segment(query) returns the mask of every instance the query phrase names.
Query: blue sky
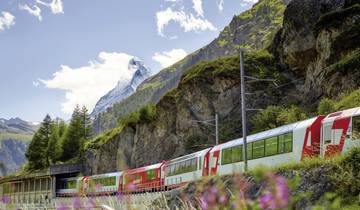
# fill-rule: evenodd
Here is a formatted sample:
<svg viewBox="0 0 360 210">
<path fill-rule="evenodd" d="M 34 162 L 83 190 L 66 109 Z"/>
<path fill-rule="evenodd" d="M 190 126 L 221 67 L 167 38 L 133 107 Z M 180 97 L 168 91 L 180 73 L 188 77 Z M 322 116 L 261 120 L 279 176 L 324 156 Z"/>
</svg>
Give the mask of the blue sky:
<svg viewBox="0 0 360 210">
<path fill-rule="evenodd" d="M 233 16 L 249 8 L 257 0 L 100 0 L 0 0 L 0 73 L 1 77 L 0 90 L 0 117 L 6 118 L 17 117 L 30 121 L 41 121 L 46 113 L 67 119 L 75 103 L 86 104 L 90 109 L 103 93 L 108 91 L 116 85 L 117 80 L 128 79 L 131 72 L 126 70 L 127 60 L 133 56 L 140 58 L 154 73 L 169 65 L 205 45 L 218 36 L 219 32 L 229 23 Z"/>
</svg>

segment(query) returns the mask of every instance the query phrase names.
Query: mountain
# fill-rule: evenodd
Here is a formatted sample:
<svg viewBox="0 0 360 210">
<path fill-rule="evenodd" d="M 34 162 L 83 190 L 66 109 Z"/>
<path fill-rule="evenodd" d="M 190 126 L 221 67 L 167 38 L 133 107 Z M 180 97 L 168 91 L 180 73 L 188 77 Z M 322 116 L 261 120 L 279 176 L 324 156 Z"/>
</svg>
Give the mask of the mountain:
<svg viewBox="0 0 360 210">
<path fill-rule="evenodd" d="M 19 118 L 12 118 L 8 120 L 0 117 L 0 161 L 2 168 L 0 175 L 5 175 L 2 173 L 11 173 L 16 171 L 20 169 L 22 165 L 26 162 L 25 153 L 35 131 L 37 130 L 38 126 L 33 123 L 27 122 Z"/>
<path fill-rule="evenodd" d="M 125 85 L 123 81 L 119 81 L 116 87 L 110 91 L 99 100 L 91 114 L 92 118 L 96 116 L 100 113 L 105 111 L 116 103 L 120 102 L 135 92 L 140 83 L 142 82 L 150 76 L 150 71 L 143 63 L 143 62 L 136 58 L 134 58 L 129 61 L 128 69 L 132 72 L 133 72 L 133 76 L 131 80 L 126 84 Z"/>
<path fill-rule="evenodd" d="M 116 127 L 119 119 L 128 113 L 135 111 L 139 109 L 146 104 L 152 103 L 156 103 L 170 90 L 177 86 L 184 72 L 193 65 L 203 61 L 207 61 L 219 58 L 223 56 L 236 55 L 239 48 L 245 48 L 251 50 L 257 50 L 265 48 L 269 46 L 276 33 L 282 26 L 283 14 L 286 6 L 290 0 L 261 0 L 249 10 L 239 15 L 235 15 L 229 25 L 225 27 L 216 39 L 206 46 L 192 53 L 180 61 L 169 67 L 164 69 L 157 74 L 149 78 L 142 83 L 134 94 L 119 103 L 116 104 L 110 109 L 95 118 L 94 123 L 94 130 L 98 133 Z"/>
<path fill-rule="evenodd" d="M 272 28 L 274 36 L 268 47 L 264 45 L 262 50 L 252 50 L 245 53 L 245 69 L 248 76 L 263 79 L 273 78 L 276 82 L 250 82 L 246 84 L 246 91 L 252 95 L 247 97 L 247 108 L 266 110 L 270 107 L 277 106 L 283 109 L 294 106 L 311 116 L 317 115 L 317 105 L 326 97 L 331 98 L 336 104 L 337 110 L 349 106 L 360 106 L 359 96 L 360 86 L 360 30 L 360 4 L 358 0 L 292 0 L 282 12 L 283 22 L 279 28 Z M 167 93 L 154 105 L 149 105 L 120 119 L 120 125 L 87 143 L 85 162 L 87 174 L 108 172 L 122 170 L 127 167 L 133 168 L 159 162 L 181 156 L 214 145 L 214 128 L 201 122 L 213 118 L 216 112 L 219 117 L 219 125 L 220 143 L 242 136 L 240 100 L 239 56 L 231 56 L 209 61 L 203 61 L 183 70 L 177 86 Z M 144 82 L 138 89 L 144 88 L 145 84 L 149 85 L 155 77 L 159 81 L 149 86 L 153 92 L 141 92 L 150 94 L 160 90 L 165 79 L 175 81 L 177 77 L 171 78 L 171 71 L 176 77 L 181 65 L 188 64 L 188 58 L 175 65 L 178 69 L 167 69 Z M 272 5 L 277 0 L 262 0 L 257 3 L 248 17 L 264 17 L 258 20 L 260 25 L 270 14 L 277 13 L 259 5 Z M 251 120 L 261 112 L 249 111 L 247 116 L 249 132 L 254 126 Z M 134 94 L 119 104 L 120 105 L 127 101 L 127 105 L 132 104 L 127 100 L 140 101 L 148 95 L 139 98 L 141 91 Z M 291 112 L 280 117 L 293 119 L 296 114 Z M 221 45 L 217 45 L 218 50 L 214 47 L 212 52 L 221 52 Z M 283 7 L 270 7 L 277 10 Z M 235 27 L 242 28 L 243 24 Z M 279 117 L 271 113 L 274 118 Z"/>
</svg>

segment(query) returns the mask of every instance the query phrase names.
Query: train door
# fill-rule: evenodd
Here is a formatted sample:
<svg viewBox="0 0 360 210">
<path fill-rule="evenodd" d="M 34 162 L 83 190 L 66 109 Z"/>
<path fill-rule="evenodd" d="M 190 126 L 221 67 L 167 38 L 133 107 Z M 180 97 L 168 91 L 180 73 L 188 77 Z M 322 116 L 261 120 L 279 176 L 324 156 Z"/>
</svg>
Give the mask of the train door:
<svg viewBox="0 0 360 210">
<path fill-rule="evenodd" d="M 344 118 L 338 118 L 331 121 L 324 122 L 322 128 L 322 140 L 321 153 L 323 157 L 330 157 L 337 154 L 341 153 L 343 149 L 345 142 L 347 135 L 348 137 L 349 130 L 349 126 L 351 119 L 350 117 L 346 117 Z"/>
<path fill-rule="evenodd" d="M 213 151 L 210 156 L 209 167 L 210 171 L 209 172 L 210 175 L 216 175 L 218 166 L 219 158 L 220 154 L 220 150 L 215 150 L 217 151 Z"/>
</svg>

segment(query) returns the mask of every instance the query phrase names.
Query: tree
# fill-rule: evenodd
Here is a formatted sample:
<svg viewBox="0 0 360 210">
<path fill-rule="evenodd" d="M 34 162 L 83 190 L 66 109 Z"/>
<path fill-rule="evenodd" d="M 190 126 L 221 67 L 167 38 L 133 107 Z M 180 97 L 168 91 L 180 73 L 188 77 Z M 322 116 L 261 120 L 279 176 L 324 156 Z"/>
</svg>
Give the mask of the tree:
<svg viewBox="0 0 360 210">
<path fill-rule="evenodd" d="M 59 131 L 60 129 L 60 124 L 61 123 L 56 121 L 51 124 L 51 133 L 49 143 L 48 141 L 47 153 L 46 155 L 49 160 L 49 161 L 51 164 L 55 164 L 60 158 L 62 152 L 60 142 L 60 136 Z M 61 127 L 62 130 L 64 128 L 62 127 Z"/>
<path fill-rule="evenodd" d="M 81 110 L 81 114 L 83 127 L 84 133 L 84 139 L 86 139 L 87 140 L 91 138 L 92 134 L 91 120 L 89 114 L 88 115 L 88 110 L 84 105 Z"/>
<path fill-rule="evenodd" d="M 49 166 L 49 159 L 47 154 L 47 150 L 51 134 L 52 128 L 52 121 L 50 115 L 47 114 L 38 130 L 34 135 L 31 142 L 25 155 L 29 162 L 29 169 L 31 170 L 35 170 L 45 168 Z"/>
<path fill-rule="evenodd" d="M 70 123 L 67 129 L 64 137 L 62 143 L 62 148 L 63 152 L 62 155 L 61 160 L 66 161 L 72 159 L 76 157 L 80 157 L 81 148 L 83 144 L 85 134 L 84 123 L 84 117 L 78 105 L 77 105 L 74 110 Z"/>
</svg>

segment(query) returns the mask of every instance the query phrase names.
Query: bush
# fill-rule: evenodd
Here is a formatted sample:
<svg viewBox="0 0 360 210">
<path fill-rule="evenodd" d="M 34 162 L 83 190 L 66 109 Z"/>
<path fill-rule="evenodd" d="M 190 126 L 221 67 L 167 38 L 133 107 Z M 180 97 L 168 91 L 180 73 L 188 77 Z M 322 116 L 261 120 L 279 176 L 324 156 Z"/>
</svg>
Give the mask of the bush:
<svg viewBox="0 0 360 210">
<path fill-rule="evenodd" d="M 251 120 L 251 123 L 252 121 L 254 127 L 253 131 L 254 133 L 275 128 L 284 125 L 292 123 L 303 120 L 308 118 L 308 114 L 305 111 L 298 107 L 293 105 L 287 108 L 279 106 L 269 106 L 265 109 L 256 114 Z"/>
<path fill-rule="evenodd" d="M 325 98 L 323 98 L 320 102 L 318 108 L 318 114 L 322 115 L 331 113 L 335 111 L 334 103 L 331 99 Z"/>
</svg>

